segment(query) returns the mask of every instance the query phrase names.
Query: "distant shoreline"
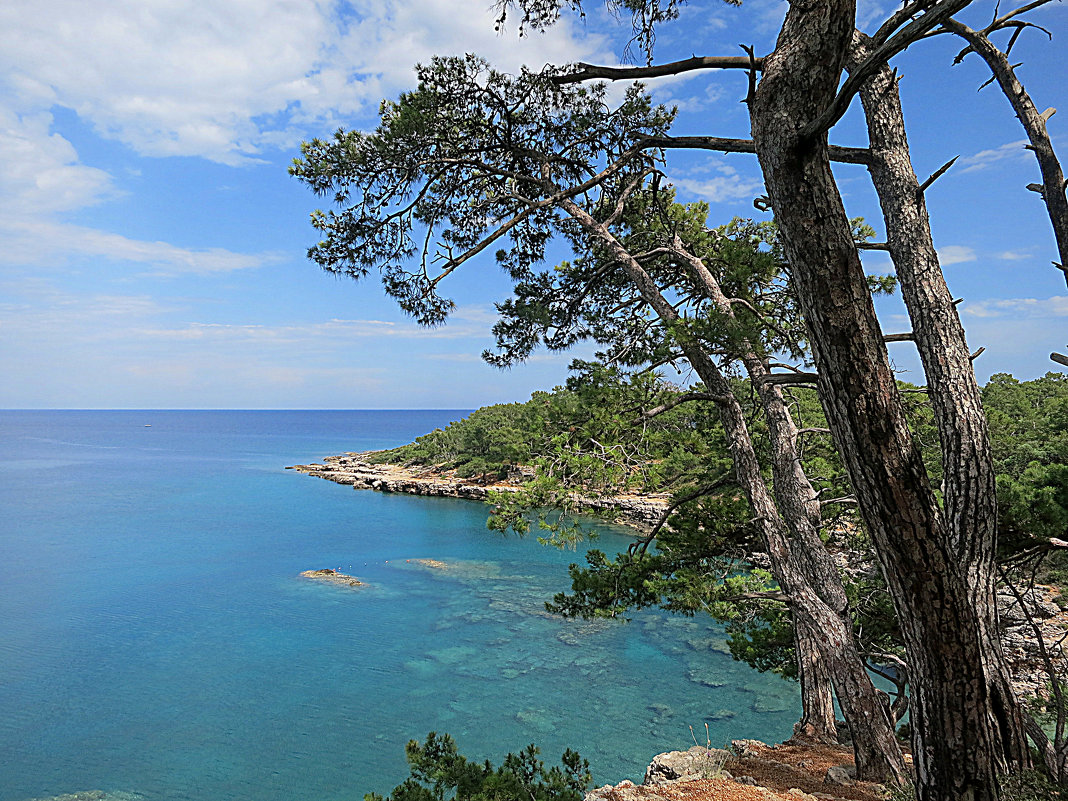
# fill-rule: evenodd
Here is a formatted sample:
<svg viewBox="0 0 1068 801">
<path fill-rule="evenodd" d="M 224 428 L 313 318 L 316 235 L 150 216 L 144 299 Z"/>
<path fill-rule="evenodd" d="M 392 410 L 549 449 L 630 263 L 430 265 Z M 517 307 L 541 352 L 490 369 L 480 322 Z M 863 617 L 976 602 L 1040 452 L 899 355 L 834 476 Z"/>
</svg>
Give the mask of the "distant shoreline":
<svg viewBox="0 0 1068 801">
<path fill-rule="evenodd" d="M 396 464 L 382 464 L 365 461 L 376 451 L 352 452 L 325 458 L 322 463 L 289 466 L 285 468 L 359 489 L 369 489 L 383 492 L 438 497 L 448 497 L 485 502 L 490 491 L 517 491 L 520 483 L 518 479 L 481 482 L 457 477 L 454 471 L 427 467 L 408 467 Z M 613 511 L 619 515 L 617 522 L 644 532 L 650 531 L 660 520 L 670 503 L 670 497 L 668 493 L 618 495 L 605 498 L 579 498 L 579 503 L 592 511 Z"/>
</svg>

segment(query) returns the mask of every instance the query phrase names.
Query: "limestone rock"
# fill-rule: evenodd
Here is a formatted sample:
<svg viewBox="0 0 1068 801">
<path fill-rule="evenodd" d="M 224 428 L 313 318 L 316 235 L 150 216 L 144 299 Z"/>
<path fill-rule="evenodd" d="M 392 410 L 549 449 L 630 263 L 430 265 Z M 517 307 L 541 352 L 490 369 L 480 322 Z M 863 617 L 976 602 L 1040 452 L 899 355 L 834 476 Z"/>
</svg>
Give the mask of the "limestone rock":
<svg viewBox="0 0 1068 801">
<path fill-rule="evenodd" d="M 844 786 L 850 786 L 855 784 L 856 767 L 844 765 L 835 765 L 828 768 L 823 783 Z"/>
<path fill-rule="evenodd" d="M 705 778 L 721 773 L 723 765 L 730 756 L 726 750 L 696 746 L 686 751 L 673 751 L 657 755 L 647 769 L 643 783 L 649 785 L 682 779 Z"/>
</svg>

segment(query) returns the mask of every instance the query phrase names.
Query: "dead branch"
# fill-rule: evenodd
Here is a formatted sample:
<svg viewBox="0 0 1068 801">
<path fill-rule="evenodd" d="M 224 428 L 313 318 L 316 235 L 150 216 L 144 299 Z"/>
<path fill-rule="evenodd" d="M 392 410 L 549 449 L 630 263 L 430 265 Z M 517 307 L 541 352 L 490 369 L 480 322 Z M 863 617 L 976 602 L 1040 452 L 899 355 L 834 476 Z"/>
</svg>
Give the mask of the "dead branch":
<svg viewBox="0 0 1068 801">
<path fill-rule="evenodd" d="M 818 379 L 818 374 L 809 372 L 800 372 L 796 373 L 788 373 L 770 374 L 760 377 L 759 381 L 766 384 L 776 384 L 780 385 L 805 384 L 811 385 L 816 383 Z"/>
<path fill-rule="evenodd" d="M 913 43 L 925 36 L 940 24 L 969 4 L 972 0 L 944 0 L 930 5 L 921 16 L 916 17 L 897 32 L 878 45 L 867 59 L 850 72 L 849 78 L 845 81 L 834 99 L 824 112 L 807 126 L 804 132 L 805 138 L 814 140 L 835 125 L 846 112 L 852 99 L 864 84 L 894 56 L 902 52 Z"/>
<path fill-rule="evenodd" d="M 1006 25 L 1009 19 L 1035 7 L 1044 4 L 1045 0 L 1037 0 L 994 20 L 985 30 L 976 31 L 953 19 L 947 19 L 943 24 L 944 29 L 958 35 L 969 44 L 958 58 L 963 58 L 967 52 L 974 52 L 985 61 L 1024 128 L 1029 140 L 1029 148 L 1035 155 L 1042 178 L 1040 194 L 1047 209 L 1058 248 L 1059 261 L 1053 264 L 1063 272 L 1068 286 L 1068 231 L 1068 197 L 1065 193 L 1066 182 L 1063 169 L 1053 147 L 1046 124 L 1052 113 L 1050 109 L 1040 114 L 1033 100 L 1017 77 L 1007 54 L 991 42 L 988 33 Z"/>
<path fill-rule="evenodd" d="M 895 342 L 916 341 L 913 332 L 905 332 L 907 333 L 889 334 L 883 335 L 883 341 L 887 343 Z"/>
<path fill-rule="evenodd" d="M 642 148 L 685 149 L 700 149 L 739 153 L 755 154 L 756 150 L 753 140 L 715 137 L 709 136 L 653 136 L 645 135 L 639 139 Z M 863 148 L 828 145 L 829 159 L 838 162 L 867 165 L 870 161 L 870 150 Z"/>
<path fill-rule="evenodd" d="M 690 71 L 708 69 L 761 69 L 763 58 L 756 58 L 751 60 L 749 56 L 711 56 L 699 57 L 695 56 L 688 59 L 663 64 L 640 67 L 615 67 L 594 65 L 585 63 L 576 63 L 572 72 L 551 77 L 550 81 L 555 84 L 562 85 L 597 79 L 614 81 L 619 80 L 652 78 L 678 74 Z"/>
<path fill-rule="evenodd" d="M 958 155 L 948 161 L 944 164 L 923 182 L 920 185 L 918 191 L 922 194 L 941 176 L 948 171 L 959 157 Z"/>
</svg>

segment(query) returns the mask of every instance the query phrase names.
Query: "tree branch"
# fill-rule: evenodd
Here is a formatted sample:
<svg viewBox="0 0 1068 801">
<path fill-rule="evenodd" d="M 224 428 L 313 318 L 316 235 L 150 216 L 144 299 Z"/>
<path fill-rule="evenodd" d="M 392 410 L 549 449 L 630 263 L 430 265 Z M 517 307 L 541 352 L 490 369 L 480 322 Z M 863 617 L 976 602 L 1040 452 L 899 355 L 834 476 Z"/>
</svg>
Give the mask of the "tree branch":
<svg viewBox="0 0 1068 801">
<path fill-rule="evenodd" d="M 864 62 L 851 71 L 849 78 L 845 81 L 831 104 L 803 130 L 803 138 L 814 139 L 827 131 L 837 123 L 846 112 L 853 97 L 867 81 L 893 57 L 924 36 L 952 15 L 969 4 L 972 0 L 945 0 L 935 3 L 921 16 L 914 19 L 894 35 L 878 46 Z"/>
<path fill-rule="evenodd" d="M 728 152 L 756 154 L 755 146 L 752 140 L 703 136 L 655 136 L 643 135 L 639 140 L 641 148 L 686 149 L 701 149 Z M 829 159 L 838 162 L 867 165 L 871 161 L 870 150 L 863 148 L 828 145 Z"/>
<path fill-rule="evenodd" d="M 800 372 L 796 373 L 768 374 L 759 379 L 762 383 L 786 385 L 793 384 L 816 384 L 818 377 L 817 373 L 805 372 Z"/>
<path fill-rule="evenodd" d="M 763 59 L 759 57 L 751 60 L 749 56 L 713 56 L 699 57 L 695 56 L 688 59 L 657 65 L 642 67 L 614 67 L 593 65 L 579 62 L 574 65 L 574 71 L 551 77 L 550 82 L 559 85 L 571 84 L 594 79 L 617 80 L 652 78 L 678 74 L 690 71 L 708 69 L 761 69 Z"/>
<path fill-rule="evenodd" d="M 639 417 L 632 421 L 630 425 L 639 425 L 645 421 L 653 418 L 672 409 L 689 402 L 700 400 L 715 402 L 721 402 L 726 399 L 724 396 L 710 393 L 693 392 L 682 395 L 672 401 L 642 412 Z"/>
</svg>

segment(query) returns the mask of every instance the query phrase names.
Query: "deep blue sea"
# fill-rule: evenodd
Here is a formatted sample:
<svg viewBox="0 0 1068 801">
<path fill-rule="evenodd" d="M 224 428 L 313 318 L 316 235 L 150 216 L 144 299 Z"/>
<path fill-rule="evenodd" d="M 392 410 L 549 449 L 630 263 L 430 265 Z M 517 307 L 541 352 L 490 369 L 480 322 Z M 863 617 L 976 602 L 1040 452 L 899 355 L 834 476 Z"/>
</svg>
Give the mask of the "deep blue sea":
<svg viewBox="0 0 1068 801">
<path fill-rule="evenodd" d="M 653 754 L 691 745 L 689 725 L 702 735 L 708 721 L 714 745 L 740 737 L 785 739 L 798 713 L 797 686 L 731 661 L 720 629 L 704 619 L 640 613 L 629 624 L 568 621 L 546 615 L 542 602 L 570 585 L 565 568 L 582 554 L 539 546 L 533 539 L 504 538 L 485 530 L 486 507 L 467 501 L 386 495 L 353 489 L 282 469 L 337 453 L 398 445 L 463 415 L 455 411 L 1 411 L 0 416 L 0 801 L 21 801 L 92 790 L 159 801 L 271 801 L 360 799 L 368 791 L 387 792 L 405 776 L 404 743 L 432 731 L 450 732 L 468 756 L 495 760 L 534 741 L 553 764 L 568 745 L 589 758 L 597 783 L 639 777 Z M 360 590 L 321 585 L 297 577 L 303 569 L 340 567 L 368 584 Z M 629 542 L 622 529 L 604 529 L 596 547 L 615 552 Z M 449 570 L 426 568 L 415 559 L 444 560 Z"/>
</svg>

